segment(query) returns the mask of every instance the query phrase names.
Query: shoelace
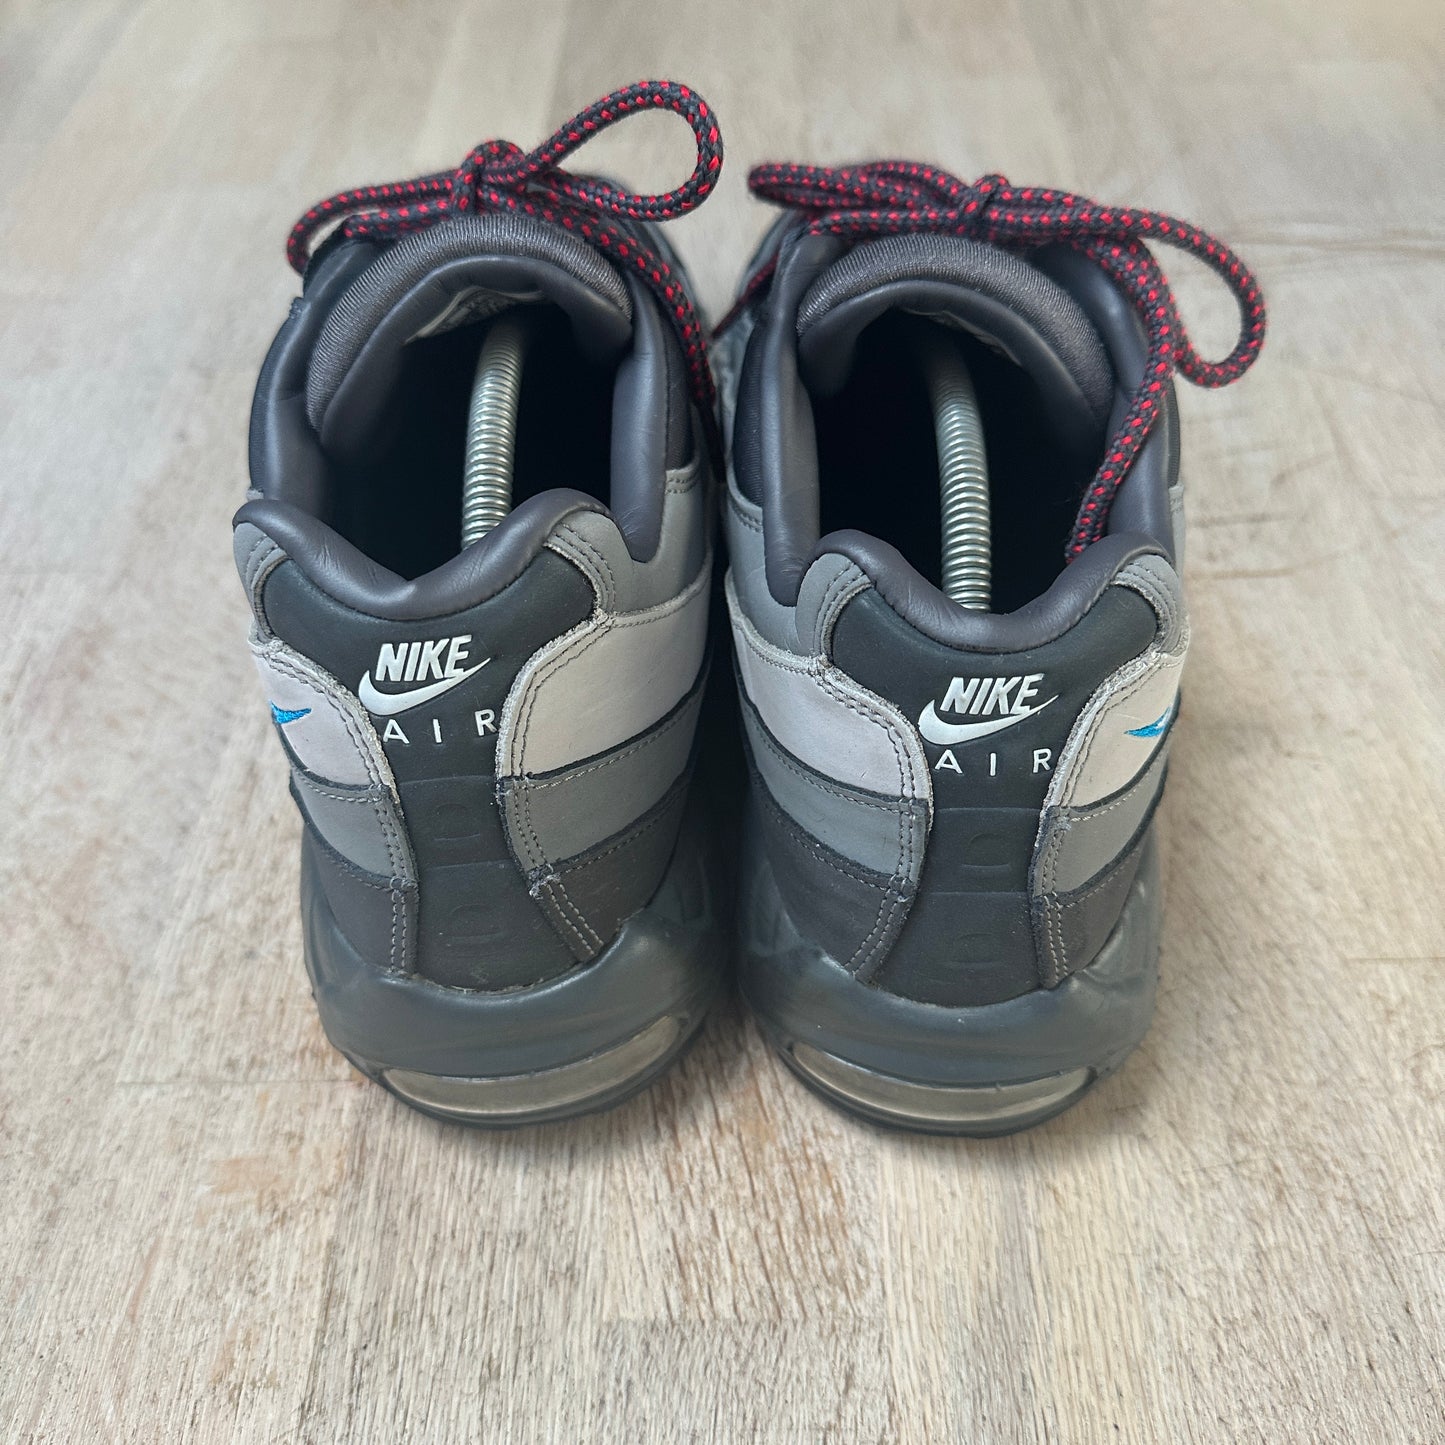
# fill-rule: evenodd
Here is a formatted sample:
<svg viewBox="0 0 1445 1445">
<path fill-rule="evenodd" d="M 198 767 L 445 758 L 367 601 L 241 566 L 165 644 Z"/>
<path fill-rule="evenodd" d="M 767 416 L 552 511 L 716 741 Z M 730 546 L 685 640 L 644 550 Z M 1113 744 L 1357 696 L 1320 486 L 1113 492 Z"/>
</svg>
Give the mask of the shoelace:
<svg viewBox="0 0 1445 1445">
<path fill-rule="evenodd" d="M 971 185 L 944 171 L 913 163 L 890 161 L 843 169 L 776 164 L 758 166 L 749 173 L 749 188 L 759 197 L 812 214 L 806 230 L 853 240 L 888 234 L 935 231 L 967 236 L 1022 251 L 1049 243 L 1067 243 L 1096 261 L 1118 284 L 1142 316 L 1150 338 L 1144 376 L 1096 474 L 1085 491 L 1065 552 L 1070 562 L 1102 535 L 1113 499 L 1154 425 L 1169 381 L 1176 371 L 1197 386 L 1216 389 L 1237 380 L 1252 365 L 1264 343 L 1266 308 L 1255 276 L 1229 247 L 1191 224 L 1155 211 L 1106 205 L 1059 190 L 1013 186 L 1001 175 L 987 175 Z M 1172 288 L 1144 242 L 1160 242 L 1191 253 L 1218 274 L 1236 299 L 1241 319 L 1238 341 L 1226 359 L 1212 363 L 1198 353 L 1180 320 Z M 771 281 L 772 263 L 753 276 L 739 301 L 717 329 L 723 330 Z"/>
<path fill-rule="evenodd" d="M 657 298 L 682 346 L 691 392 L 701 415 L 715 459 L 720 456 L 713 380 L 707 357 L 706 337 L 685 285 L 666 259 L 624 223 L 665 221 L 692 212 L 714 189 L 723 163 L 723 143 L 710 106 L 690 88 L 670 81 L 642 81 L 609 93 L 570 119 L 531 153 L 506 140 L 487 140 L 475 147 L 459 168 L 403 181 L 342 191 L 311 207 L 294 225 L 287 242 L 287 260 L 299 273 L 305 270 L 317 232 L 342 216 L 340 232 L 350 238 L 393 238 L 468 213 L 509 211 L 533 216 L 573 232 L 624 269 L 632 271 Z M 558 164 L 594 136 L 629 116 L 645 110 L 665 110 L 686 119 L 697 143 L 696 165 L 685 182 L 665 194 L 635 194 L 622 191 L 600 178 L 566 171 Z"/>
</svg>

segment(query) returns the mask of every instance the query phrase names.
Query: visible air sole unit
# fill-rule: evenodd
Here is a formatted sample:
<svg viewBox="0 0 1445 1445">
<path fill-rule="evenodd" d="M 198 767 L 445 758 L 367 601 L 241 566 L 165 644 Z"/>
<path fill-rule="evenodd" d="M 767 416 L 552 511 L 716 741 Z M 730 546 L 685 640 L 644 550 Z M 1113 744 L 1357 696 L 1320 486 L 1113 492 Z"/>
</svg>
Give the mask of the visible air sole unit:
<svg viewBox="0 0 1445 1445">
<path fill-rule="evenodd" d="M 910 1000 L 868 986 L 798 934 L 766 869 L 757 869 L 745 883 L 743 916 L 752 921 L 741 951 L 741 989 L 783 1061 L 814 1091 L 859 1117 L 884 1126 L 930 1133 L 987 1137 L 1023 1130 L 1057 1115 L 1121 1065 L 1146 1034 L 1153 1012 L 1158 969 L 1161 899 L 1157 846 L 1151 836 L 1117 926 L 1093 962 L 1057 986 L 988 1005 L 952 1008 Z"/>
</svg>

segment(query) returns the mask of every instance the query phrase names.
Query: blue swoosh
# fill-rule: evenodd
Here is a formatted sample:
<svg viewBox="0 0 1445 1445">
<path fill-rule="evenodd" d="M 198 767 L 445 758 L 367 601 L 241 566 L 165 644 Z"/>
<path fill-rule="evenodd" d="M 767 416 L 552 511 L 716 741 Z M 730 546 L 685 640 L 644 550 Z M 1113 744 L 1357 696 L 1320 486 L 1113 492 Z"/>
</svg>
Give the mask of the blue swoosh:
<svg viewBox="0 0 1445 1445">
<path fill-rule="evenodd" d="M 1144 738 L 1150 738 L 1160 736 L 1167 728 L 1175 710 L 1175 703 L 1171 703 L 1167 709 L 1153 722 L 1138 728 L 1126 730 L 1127 735 Z"/>
<path fill-rule="evenodd" d="M 271 709 L 275 722 L 281 726 L 297 720 L 309 714 L 312 710 L 308 708 L 293 710 L 280 708 L 272 701 Z"/>
</svg>

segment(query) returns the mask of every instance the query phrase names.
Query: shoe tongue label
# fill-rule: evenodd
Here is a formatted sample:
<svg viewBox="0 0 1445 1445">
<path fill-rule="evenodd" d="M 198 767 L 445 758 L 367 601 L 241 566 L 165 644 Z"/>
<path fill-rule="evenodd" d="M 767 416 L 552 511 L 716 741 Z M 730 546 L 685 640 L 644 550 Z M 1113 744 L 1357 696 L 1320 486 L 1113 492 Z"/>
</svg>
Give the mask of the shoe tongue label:
<svg viewBox="0 0 1445 1445">
<path fill-rule="evenodd" d="M 470 324 L 486 320 L 518 305 L 542 302 L 545 298 L 538 289 L 522 293 L 503 293 L 474 285 L 458 292 L 438 314 L 406 338 L 405 344 L 434 336 Z"/>
</svg>

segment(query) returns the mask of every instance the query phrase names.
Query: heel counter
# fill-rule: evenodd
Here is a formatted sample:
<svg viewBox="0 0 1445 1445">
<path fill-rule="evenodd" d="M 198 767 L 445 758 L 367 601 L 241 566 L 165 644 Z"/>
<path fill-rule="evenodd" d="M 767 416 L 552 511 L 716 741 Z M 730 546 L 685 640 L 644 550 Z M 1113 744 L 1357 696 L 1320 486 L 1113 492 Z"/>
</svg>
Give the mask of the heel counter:
<svg viewBox="0 0 1445 1445">
<path fill-rule="evenodd" d="M 1167 766 L 1166 746 L 1186 640 L 1177 576 L 1163 557 L 1145 556 L 1126 563 L 1085 614 L 1058 637 L 1025 652 L 989 654 L 952 649 L 918 633 L 874 593 L 864 593 L 842 614 L 834 635 L 835 657 L 848 672 L 894 702 L 914 722 L 933 779 L 933 818 L 914 904 L 874 982 L 904 997 L 951 1007 L 995 1003 L 1059 983 L 1092 960 L 1116 923 L 1138 869 Z"/>
<path fill-rule="evenodd" d="M 497 596 L 449 617 L 410 622 L 367 616 L 327 595 L 259 529 L 244 522 L 236 531 L 237 562 L 253 611 L 252 647 L 278 736 L 290 764 L 292 793 L 304 821 L 305 885 L 320 891 L 349 947 L 370 965 L 456 987 L 494 989 L 542 982 L 573 968 L 575 960 L 531 897 L 506 842 L 497 797 L 494 759 L 500 713 L 511 680 L 540 646 L 586 617 L 593 599 L 584 579 L 563 559 L 546 553 Z"/>
</svg>

